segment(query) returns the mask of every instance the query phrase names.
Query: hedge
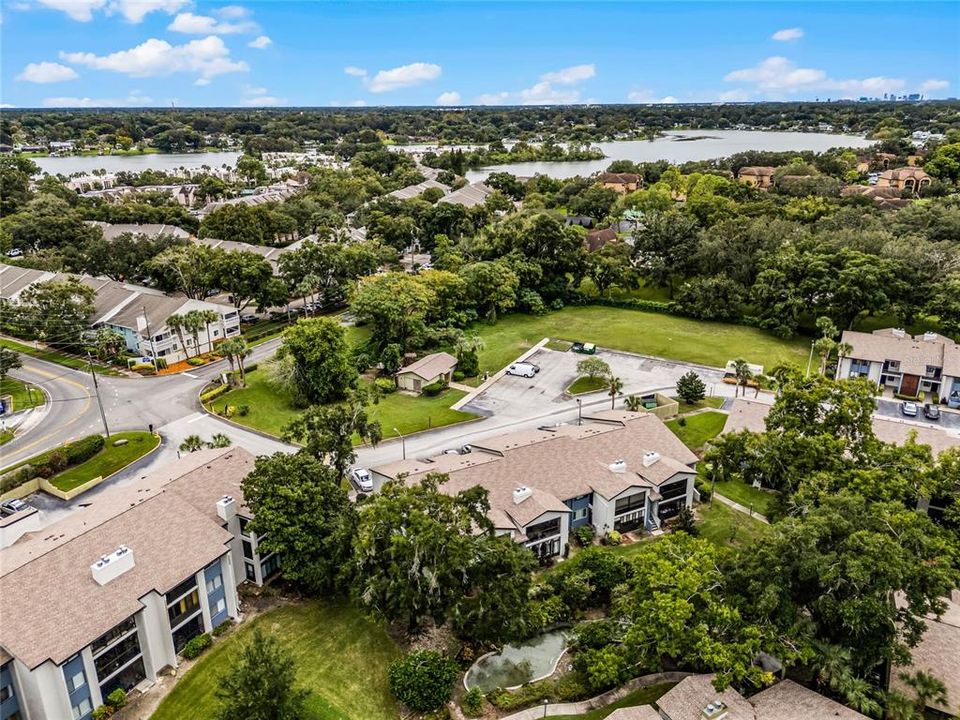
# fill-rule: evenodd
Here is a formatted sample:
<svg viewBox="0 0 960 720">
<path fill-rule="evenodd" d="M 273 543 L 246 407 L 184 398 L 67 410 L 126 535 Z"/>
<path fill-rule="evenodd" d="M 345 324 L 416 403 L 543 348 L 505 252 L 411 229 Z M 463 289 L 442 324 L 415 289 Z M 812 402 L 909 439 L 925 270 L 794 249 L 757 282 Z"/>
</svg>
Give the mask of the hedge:
<svg viewBox="0 0 960 720">
<path fill-rule="evenodd" d="M 200 399 L 202 403 L 207 403 L 215 399 L 228 392 L 232 389 L 228 384 L 222 384 L 200 395 Z"/>
<path fill-rule="evenodd" d="M 435 382 L 422 387 L 422 394 L 429 396 L 436 396 L 445 390 L 447 386 L 446 383 L 440 382 Z"/>
<path fill-rule="evenodd" d="M 102 435 L 92 435 L 46 452 L 34 458 L 30 461 L 0 476 L 0 494 L 7 492 L 37 477 L 48 478 L 66 469 L 83 463 L 92 458 L 103 449 L 105 441 Z"/>
<path fill-rule="evenodd" d="M 189 640 L 185 645 L 180 654 L 187 659 L 195 659 L 211 646 L 213 641 L 211 635 L 206 632 Z"/>
<path fill-rule="evenodd" d="M 692 317 L 681 312 L 677 304 L 673 301 L 667 302 L 635 298 L 621 298 L 593 297 L 580 293 L 574 293 L 569 300 L 569 303 L 575 305 L 595 305 L 637 310 L 686 317 Z M 763 328 L 760 319 L 754 316 L 743 316 L 739 320 L 726 322 L 729 324 L 735 324 L 748 327 Z"/>
</svg>

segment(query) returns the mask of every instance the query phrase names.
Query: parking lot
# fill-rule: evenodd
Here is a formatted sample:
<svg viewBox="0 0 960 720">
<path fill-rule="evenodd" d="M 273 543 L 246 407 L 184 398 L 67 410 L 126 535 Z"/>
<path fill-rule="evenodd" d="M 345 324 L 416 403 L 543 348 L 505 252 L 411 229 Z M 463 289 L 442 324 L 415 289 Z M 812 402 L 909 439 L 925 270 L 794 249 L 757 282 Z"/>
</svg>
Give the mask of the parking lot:
<svg viewBox="0 0 960 720">
<path fill-rule="evenodd" d="M 532 378 L 505 375 L 472 400 L 464 409 L 473 412 L 507 418 L 519 418 L 548 413 L 563 406 L 574 406 L 575 400 L 564 391 L 579 375 L 576 368 L 578 361 L 590 356 L 568 351 L 564 352 L 541 348 L 526 360 L 540 366 L 540 372 Z M 677 378 L 691 370 L 698 372 L 706 385 L 708 395 L 734 396 L 734 386 L 722 382 L 723 372 L 719 370 L 614 351 L 598 349 L 595 357 L 602 359 L 610 366 L 612 373 L 624 382 L 623 396 L 658 391 L 672 394 Z M 609 400 L 604 389 L 596 392 L 579 396 L 585 407 L 596 409 Z"/>
<path fill-rule="evenodd" d="M 936 428 L 960 431 L 960 412 L 945 409 L 941 404 L 941 418 L 937 421 L 929 421 L 922 414 L 922 404 L 919 405 L 920 411 L 916 417 L 906 418 L 901 411 L 901 401 L 879 398 L 877 402 L 876 414 L 880 416 L 906 420 Z"/>
</svg>

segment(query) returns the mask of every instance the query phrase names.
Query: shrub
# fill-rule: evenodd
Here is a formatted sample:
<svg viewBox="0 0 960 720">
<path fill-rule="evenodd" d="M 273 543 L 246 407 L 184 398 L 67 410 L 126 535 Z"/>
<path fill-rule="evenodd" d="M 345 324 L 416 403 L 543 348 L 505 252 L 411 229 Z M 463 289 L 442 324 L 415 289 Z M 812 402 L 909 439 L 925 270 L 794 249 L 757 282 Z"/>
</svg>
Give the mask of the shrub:
<svg viewBox="0 0 960 720">
<path fill-rule="evenodd" d="M 461 373 L 462 377 L 472 377 L 479 374 L 480 366 L 478 353 L 474 350 L 463 350 L 458 354 L 457 359 L 458 364 L 455 373 Z"/>
<path fill-rule="evenodd" d="M 689 371 L 680 377 L 677 381 L 676 386 L 678 396 L 684 401 L 689 404 L 695 404 L 704 399 L 706 388 L 705 384 L 698 374 L 693 371 Z"/>
<path fill-rule="evenodd" d="M 604 545 L 613 546 L 617 546 L 621 544 L 622 540 L 621 533 L 615 530 L 609 530 L 604 536 L 601 541 Z"/>
<path fill-rule="evenodd" d="M 203 358 L 197 357 L 193 357 L 186 360 L 187 364 L 191 366 L 201 366 L 206 364 L 206 362 Z"/>
<path fill-rule="evenodd" d="M 597 692 L 611 688 L 622 682 L 626 673 L 626 665 L 622 650 L 618 646 L 609 645 L 599 649 L 589 648 L 579 651 L 574 659 L 574 669 L 586 679 L 586 684 L 591 691 Z"/>
<path fill-rule="evenodd" d="M 226 393 L 231 389 L 229 385 L 223 384 L 201 394 L 200 399 L 202 403 L 207 403 Z"/>
<path fill-rule="evenodd" d="M 68 460 L 64 452 L 56 450 L 51 452 L 45 464 L 55 473 L 58 473 L 67 468 Z"/>
<path fill-rule="evenodd" d="M 687 421 L 685 417 L 679 417 L 677 423 L 678 421 L 678 426 L 683 427 L 687 426 Z"/>
<path fill-rule="evenodd" d="M 595 530 L 590 524 L 586 524 L 575 529 L 573 535 L 576 542 L 579 546 L 584 547 L 589 546 L 592 542 L 595 536 Z"/>
<path fill-rule="evenodd" d="M 213 629 L 212 634 L 214 637 L 218 637 L 222 635 L 232 628 L 234 624 L 234 619 L 227 619 Z"/>
<path fill-rule="evenodd" d="M 422 391 L 424 395 L 431 396 L 436 396 L 443 392 L 446 388 L 446 384 L 442 382 L 435 382 L 422 387 Z"/>
<path fill-rule="evenodd" d="M 166 369 L 168 366 L 168 361 L 164 358 L 156 358 L 156 364 L 158 369 Z"/>
<path fill-rule="evenodd" d="M 106 720 L 111 717 L 115 713 L 116 709 L 108 705 L 102 705 L 95 708 L 91 716 L 92 720 Z"/>
<path fill-rule="evenodd" d="M 123 708 L 127 703 L 127 692 L 122 688 L 117 688 L 109 694 L 105 700 L 105 704 L 116 709 Z"/>
<path fill-rule="evenodd" d="M 65 446 L 64 450 L 67 462 L 71 466 L 76 465 L 84 462 L 92 458 L 104 448 L 105 441 L 102 435 L 91 435 L 71 443 Z"/>
<path fill-rule="evenodd" d="M 132 366 L 131 370 L 139 374 L 144 375 L 152 375 L 156 373 L 154 366 L 150 363 L 137 363 Z"/>
<path fill-rule="evenodd" d="M 461 703 L 461 707 L 465 715 L 469 717 L 480 717 L 483 712 L 483 695 L 479 688 L 475 687 L 466 692 Z"/>
<path fill-rule="evenodd" d="M 244 404 L 237 406 L 237 414 L 242 417 L 248 415 L 250 410 L 249 405 Z"/>
<path fill-rule="evenodd" d="M 180 654 L 187 659 L 194 659 L 200 655 L 212 645 L 212 637 L 207 632 L 193 638 L 186 643 Z"/>
<path fill-rule="evenodd" d="M 0 494 L 5 493 L 23 484 L 36 477 L 37 473 L 36 468 L 28 464 L 1 476 L 0 477 Z"/>
<path fill-rule="evenodd" d="M 439 709 L 450 699 L 454 683 L 459 673 L 457 666 L 452 660 L 435 651 L 421 650 L 409 654 L 405 657 L 395 661 L 388 667 L 388 678 L 391 691 L 396 698 L 412 709 L 421 712 L 429 712 Z"/>
<path fill-rule="evenodd" d="M 617 631 L 618 627 L 616 621 L 608 618 L 585 622 L 578 625 L 575 629 L 576 644 L 578 648 L 602 648 L 614 642 L 617 638 Z"/>
<path fill-rule="evenodd" d="M 390 394 L 398 390 L 394 380 L 387 378 L 378 378 L 373 382 L 381 394 Z"/>
</svg>

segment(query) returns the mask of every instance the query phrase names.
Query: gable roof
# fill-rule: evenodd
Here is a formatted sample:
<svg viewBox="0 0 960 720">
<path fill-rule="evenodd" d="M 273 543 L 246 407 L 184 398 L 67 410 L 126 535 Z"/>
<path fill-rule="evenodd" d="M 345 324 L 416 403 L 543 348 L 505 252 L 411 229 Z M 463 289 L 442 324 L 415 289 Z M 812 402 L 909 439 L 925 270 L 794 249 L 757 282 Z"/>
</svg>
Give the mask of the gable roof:
<svg viewBox="0 0 960 720">
<path fill-rule="evenodd" d="M 720 700 L 727 706 L 728 713 L 723 720 L 757 720 L 752 705 L 735 690 L 729 687 L 720 694 L 713 686 L 714 673 L 705 675 L 693 675 L 685 678 L 672 688 L 657 701 L 657 705 L 668 720 L 702 720 L 702 710 L 710 703 Z"/>
<path fill-rule="evenodd" d="M 465 186 L 448 194 L 438 200 L 438 203 L 443 203 L 458 204 L 468 208 L 476 206 L 484 203 L 489 195 L 493 193 L 494 189 L 482 182 L 477 182 Z"/>
<path fill-rule="evenodd" d="M 637 184 L 640 180 L 640 175 L 632 173 L 614 173 L 604 172 L 599 175 L 598 179 L 601 183 L 618 184 Z"/>
<path fill-rule="evenodd" d="M 398 375 L 413 374 L 425 380 L 430 380 L 453 370 L 457 363 L 457 359 L 445 351 L 428 355 L 403 368 L 398 371 Z"/>
<path fill-rule="evenodd" d="M 945 346 L 956 344 L 950 339 L 933 333 L 914 336 L 893 327 L 868 333 L 845 330 L 842 335 L 842 342 L 850 345 L 852 349 L 848 356 L 855 359 L 882 362 L 889 360 L 899 361 L 901 373 L 924 375 L 928 366 L 943 367 Z"/>
<path fill-rule="evenodd" d="M 775 168 L 771 166 L 747 166 L 741 168 L 738 172 L 738 177 L 747 176 L 768 177 L 773 175 L 775 171 Z"/>
<path fill-rule="evenodd" d="M 790 680 L 785 679 L 751 697 L 749 702 L 754 706 L 757 720 L 826 720 L 834 718 L 838 720 L 868 720 L 868 717 L 831 699 Z"/>
<path fill-rule="evenodd" d="M 589 232 L 586 236 L 586 243 L 589 251 L 593 252 L 605 246 L 618 240 L 617 231 L 613 228 L 608 228 Z"/>
</svg>

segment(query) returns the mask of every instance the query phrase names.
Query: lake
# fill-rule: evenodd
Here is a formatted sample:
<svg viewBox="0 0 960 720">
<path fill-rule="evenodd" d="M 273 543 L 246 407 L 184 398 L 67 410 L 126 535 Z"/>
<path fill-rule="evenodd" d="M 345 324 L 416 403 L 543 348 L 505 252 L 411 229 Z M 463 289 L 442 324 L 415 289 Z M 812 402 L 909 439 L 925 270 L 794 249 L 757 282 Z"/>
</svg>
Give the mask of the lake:
<svg viewBox="0 0 960 720">
<path fill-rule="evenodd" d="M 875 143 L 860 136 L 838 134 L 723 130 L 693 130 L 689 131 L 672 131 L 663 137 L 650 141 L 622 141 L 590 143 L 602 150 L 607 157 L 600 160 L 564 162 L 527 162 L 499 165 L 468 171 L 467 178 L 470 182 L 483 180 L 493 172 L 507 172 L 520 176 L 531 176 L 538 173 L 557 178 L 566 178 L 578 175 L 585 176 L 606 169 L 613 160 L 628 160 L 639 162 L 665 160 L 675 164 L 726 157 L 747 150 L 768 151 L 807 151 L 822 152 L 835 147 L 866 148 Z"/>
<path fill-rule="evenodd" d="M 104 169 L 110 174 L 122 171 L 137 172 L 148 170 L 170 171 L 182 167 L 190 169 L 199 168 L 204 165 L 211 167 L 219 167 L 225 163 L 232 168 L 242 153 L 234 151 L 222 152 L 128 155 L 86 156 L 42 157 L 32 159 L 44 173 L 69 175 L 79 173 L 88 174 L 95 170 Z"/>
</svg>

